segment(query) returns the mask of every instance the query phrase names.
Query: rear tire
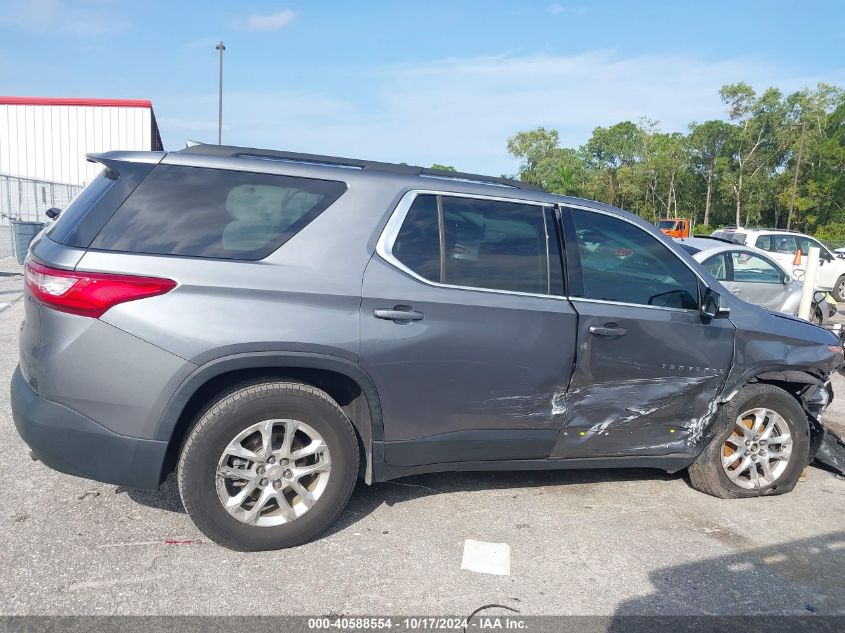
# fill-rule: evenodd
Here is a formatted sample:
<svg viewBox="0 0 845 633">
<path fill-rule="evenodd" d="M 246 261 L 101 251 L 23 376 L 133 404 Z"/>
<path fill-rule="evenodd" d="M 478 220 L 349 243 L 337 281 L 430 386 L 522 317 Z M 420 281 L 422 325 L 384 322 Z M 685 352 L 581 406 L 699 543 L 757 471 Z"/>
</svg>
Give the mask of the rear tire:
<svg viewBox="0 0 845 633">
<path fill-rule="evenodd" d="M 359 457 L 357 438 L 350 421 L 332 398 L 322 390 L 300 383 L 271 381 L 240 387 L 222 397 L 203 413 L 191 431 L 182 449 L 177 470 L 177 479 L 181 498 L 186 510 L 200 531 L 214 542 L 231 549 L 243 551 L 272 550 L 295 546 L 313 539 L 331 524 L 346 505 L 357 480 Z"/>
<path fill-rule="evenodd" d="M 720 498 L 744 498 L 788 493 L 794 488 L 803 469 L 809 462 L 810 432 L 806 414 L 793 396 L 778 387 L 764 384 L 752 384 L 741 389 L 717 414 L 715 437 L 688 470 L 691 484 L 695 489 Z M 757 417 L 763 417 L 760 431 L 754 432 Z M 769 436 L 764 432 L 771 427 Z"/>
<path fill-rule="evenodd" d="M 845 274 L 842 274 L 837 280 L 835 284 L 831 293 L 835 299 L 838 303 L 845 302 Z"/>
</svg>

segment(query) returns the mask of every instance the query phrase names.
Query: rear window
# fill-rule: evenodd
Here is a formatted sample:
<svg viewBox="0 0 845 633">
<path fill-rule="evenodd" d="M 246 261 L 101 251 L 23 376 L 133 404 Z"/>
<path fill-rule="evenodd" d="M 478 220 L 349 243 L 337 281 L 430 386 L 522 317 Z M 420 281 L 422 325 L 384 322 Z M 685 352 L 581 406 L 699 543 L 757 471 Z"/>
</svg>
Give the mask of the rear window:
<svg viewBox="0 0 845 633">
<path fill-rule="evenodd" d="M 739 232 L 731 231 L 725 231 L 717 230 L 712 233 L 711 236 L 712 237 L 730 241 L 735 243 L 744 245 L 746 242 L 747 234 Z"/>
<path fill-rule="evenodd" d="M 144 180 L 104 226 L 91 245 L 95 249 L 142 253 L 228 259 L 256 260 L 266 257 L 301 230 L 340 197 L 346 191 L 346 184 L 342 182 L 224 170 L 166 165 L 160 165 Z"/>
</svg>

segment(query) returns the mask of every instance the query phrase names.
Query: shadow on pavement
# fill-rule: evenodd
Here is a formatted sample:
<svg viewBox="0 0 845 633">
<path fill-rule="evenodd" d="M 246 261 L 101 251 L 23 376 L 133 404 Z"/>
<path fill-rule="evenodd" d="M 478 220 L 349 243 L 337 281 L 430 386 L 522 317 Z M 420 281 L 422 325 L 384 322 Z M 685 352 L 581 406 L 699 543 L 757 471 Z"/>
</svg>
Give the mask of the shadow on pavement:
<svg viewBox="0 0 845 633">
<path fill-rule="evenodd" d="M 648 619 L 639 620 L 628 616 L 686 615 L 715 616 L 708 618 L 678 618 L 679 630 L 710 630 L 722 623 L 721 630 L 774 630 L 768 624 L 777 625 L 777 630 L 825 630 L 828 624 L 841 626 L 845 621 L 845 554 L 845 531 L 755 549 L 750 540 L 723 538 L 719 538 L 734 549 L 732 553 L 719 557 L 655 570 L 648 575 L 655 590 L 652 594 L 624 602 L 617 609 L 608 631 L 647 630 Z M 653 621 L 648 631 L 663 630 L 665 622 Z M 769 619 L 746 617 L 752 615 L 782 617 Z M 833 621 L 821 618 L 835 615 L 840 616 Z M 785 615 L 805 617 L 783 619 Z"/>
<path fill-rule="evenodd" d="M 346 508 L 325 534 L 331 534 L 343 529 L 372 513 L 375 509 L 384 504 L 389 506 L 427 496 L 446 493 L 484 490 L 519 489 L 548 486 L 579 485 L 616 481 L 669 480 L 681 478 L 683 474 L 671 474 L 651 469 L 619 469 L 585 470 L 456 472 L 417 475 L 369 486 L 359 481 Z M 171 474 L 157 490 L 141 490 L 118 487 L 116 493 L 125 493 L 135 502 L 150 508 L 185 513 L 179 495 L 175 475 Z"/>
</svg>

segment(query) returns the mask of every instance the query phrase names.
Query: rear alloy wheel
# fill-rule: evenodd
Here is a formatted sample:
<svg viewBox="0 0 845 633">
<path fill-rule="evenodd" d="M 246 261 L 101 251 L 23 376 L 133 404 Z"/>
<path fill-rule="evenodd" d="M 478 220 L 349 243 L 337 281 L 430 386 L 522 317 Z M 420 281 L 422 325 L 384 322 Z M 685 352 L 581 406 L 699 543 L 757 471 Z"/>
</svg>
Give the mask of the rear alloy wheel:
<svg viewBox="0 0 845 633">
<path fill-rule="evenodd" d="M 809 425 L 806 414 L 794 396 L 776 386 L 765 384 L 749 384 L 744 387 L 727 403 L 720 408 L 714 421 L 715 436 L 688 470 L 691 486 L 705 493 L 724 498 L 751 497 L 786 493 L 794 488 L 803 469 L 808 464 L 810 445 Z"/>
<path fill-rule="evenodd" d="M 243 551 L 271 550 L 294 546 L 311 540 L 330 525 L 346 505 L 358 477 L 359 455 L 357 436 L 351 422 L 333 399 L 321 389 L 300 383 L 268 380 L 237 387 L 210 405 L 189 433 L 181 452 L 177 472 L 180 495 L 186 510 L 199 529 L 209 538 L 220 545 Z"/>
<path fill-rule="evenodd" d="M 240 432 L 225 448 L 218 463 L 216 485 L 218 497 L 226 510 L 236 519 L 246 524 L 269 527 L 291 522 L 308 512 L 321 497 L 328 483 L 331 469 L 330 453 L 324 440 L 311 426 L 299 421 L 286 419 L 261 421 Z"/>
</svg>

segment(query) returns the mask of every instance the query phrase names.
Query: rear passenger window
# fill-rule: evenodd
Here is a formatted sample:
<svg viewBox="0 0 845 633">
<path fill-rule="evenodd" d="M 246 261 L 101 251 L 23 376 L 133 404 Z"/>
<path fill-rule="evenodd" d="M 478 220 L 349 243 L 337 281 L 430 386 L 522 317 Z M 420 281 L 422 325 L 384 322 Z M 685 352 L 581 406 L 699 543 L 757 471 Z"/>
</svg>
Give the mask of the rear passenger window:
<svg viewBox="0 0 845 633">
<path fill-rule="evenodd" d="M 761 250 L 772 251 L 771 236 L 766 236 L 761 236 L 757 238 L 755 246 Z"/>
<path fill-rule="evenodd" d="M 443 197 L 443 209 L 445 241 L 445 284 L 533 293 L 548 293 L 548 273 L 546 251 L 546 237 L 542 206 L 467 198 Z"/>
<path fill-rule="evenodd" d="M 105 225 L 91 246 L 96 249 L 143 253 L 229 259 L 257 260 L 267 256 L 292 237 L 340 197 L 346 189 L 345 183 L 296 177 L 167 165 L 159 165 L 137 188 Z"/>
<path fill-rule="evenodd" d="M 568 212 L 572 214 L 580 257 L 584 298 L 683 309 L 698 309 L 698 285 L 696 276 L 683 262 L 655 237 L 631 223 L 605 214 L 574 209 Z"/>
<path fill-rule="evenodd" d="M 540 294 L 563 295 L 563 280 L 559 242 L 556 235 L 551 211 L 539 205 L 506 202 L 483 199 L 443 196 L 439 198 L 435 195 L 421 195 L 416 197 L 405 218 L 392 247 L 392 255 L 402 264 L 425 279 L 450 285 Z"/>
</svg>

